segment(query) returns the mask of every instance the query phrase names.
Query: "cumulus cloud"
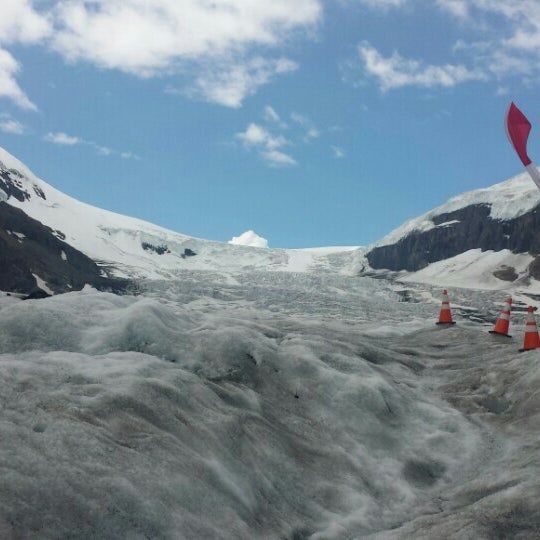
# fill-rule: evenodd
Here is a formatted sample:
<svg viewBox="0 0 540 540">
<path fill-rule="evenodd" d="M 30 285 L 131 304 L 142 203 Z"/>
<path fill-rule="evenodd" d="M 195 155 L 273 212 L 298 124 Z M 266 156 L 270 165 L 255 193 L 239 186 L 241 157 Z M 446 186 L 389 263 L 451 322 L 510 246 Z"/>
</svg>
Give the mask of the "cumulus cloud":
<svg viewBox="0 0 540 540">
<path fill-rule="evenodd" d="M 45 141 L 60 145 L 68 146 L 72 146 L 80 144 L 83 144 L 84 141 L 78 137 L 74 136 L 67 135 L 66 133 L 60 132 L 54 133 L 49 131 L 44 137 Z"/>
<path fill-rule="evenodd" d="M 479 66 L 487 77 L 497 78 L 540 74 L 540 3 L 536 0 L 436 0 L 436 6 L 460 19 L 476 31 L 478 36 L 487 35 L 488 39 L 478 39 L 469 43 L 459 42 L 461 51 L 468 52 L 471 64 Z"/>
<path fill-rule="evenodd" d="M 293 111 L 286 116 L 290 122 L 285 122 L 272 106 L 268 105 L 263 108 L 262 116 L 264 120 L 263 125 L 252 121 L 245 130 L 236 134 L 235 138 L 243 143 L 245 148 L 256 150 L 262 159 L 271 166 L 293 166 L 298 164 L 297 160 L 283 149 L 290 147 L 297 148 L 303 145 L 311 144 L 316 139 L 333 132 L 335 128 L 320 131 L 308 116 Z M 335 149 L 333 154 L 337 157 L 343 157 L 345 154 L 337 156 Z"/>
<path fill-rule="evenodd" d="M 36 43 L 51 34 L 52 29 L 49 15 L 44 15 L 35 10 L 31 1 L 25 0 L 2 0 L 2 15 L 0 18 L 0 43 Z"/>
<path fill-rule="evenodd" d="M 348 6 L 352 6 L 356 5 L 363 6 L 367 7 L 371 9 L 386 10 L 393 7 L 399 7 L 404 5 L 410 0 L 338 0 L 341 5 Z"/>
<path fill-rule="evenodd" d="M 262 156 L 266 161 L 275 166 L 292 166 L 297 165 L 297 161 L 293 157 L 286 153 L 275 149 L 266 150 L 261 153 Z"/>
<path fill-rule="evenodd" d="M 310 34 L 323 19 L 323 0 L 275 0 L 271 2 L 239 0 L 202 1 L 193 0 L 2 0 L 0 23 L 0 97 L 10 100 L 22 109 L 36 110 L 37 106 L 16 81 L 21 68 L 10 46 L 36 43 L 56 51 L 65 59 L 72 62 L 85 61 L 101 68 L 118 70 L 141 77 L 164 76 L 182 76 L 181 94 L 238 109 L 246 98 L 278 77 L 296 70 L 298 66 L 294 60 L 281 56 L 280 48 L 289 43 L 291 36 Z M 409 60 L 396 53 L 387 58 L 372 47 L 361 47 L 364 71 L 379 80 L 381 88 L 388 89 L 406 86 L 450 86 L 473 80 L 497 79 L 523 75 L 523 65 L 528 65 L 530 75 L 540 74 L 540 2 L 536 0 L 434 0 L 433 5 L 466 23 L 476 32 L 478 39 L 469 43 L 469 56 L 460 63 L 446 62 L 425 64 L 421 59 Z M 345 6 L 357 5 L 374 9 L 422 8 L 422 3 L 411 0 L 338 0 Z M 484 36 L 490 47 L 480 59 L 474 55 L 476 45 Z M 170 79 L 168 89 L 175 89 Z M 313 138 L 316 131 L 306 135 Z"/>
<path fill-rule="evenodd" d="M 273 107 L 269 106 L 266 106 L 264 110 L 264 118 L 268 121 L 278 123 L 282 122 L 280 117 Z"/>
<path fill-rule="evenodd" d="M 357 61 L 341 62 L 344 81 L 362 84 L 368 76 L 375 79 L 383 91 L 409 86 L 428 88 L 438 86 L 449 87 L 475 80 L 495 82 L 499 88 L 501 80 L 519 76 L 524 82 L 536 79 L 540 76 L 540 2 L 536 0 L 434 0 L 433 6 L 459 20 L 460 28 L 467 28 L 467 35 L 477 35 L 467 42 L 460 40 L 454 50 L 449 50 L 447 55 L 460 52 L 460 62 L 454 62 L 446 58 L 436 63 L 427 63 L 420 59 L 409 59 L 396 52 L 389 56 L 385 56 L 369 43 L 361 43 L 358 47 L 360 66 Z M 350 6 L 356 4 L 384 10 L 390 7 L 414 9 L 421 7 L 421 3 L 410 0 L 341 0 L 342 4 Z M 357 76 L 360 68 L 364 76 Z"/>
<path fill-rule="evenodd" d="M 65 57 L 74 60 L 85 59 L 103 67 L 114 68 L 146 76 L 169 69 L 180 59 L 192 60 L 196 58 L 220 57 L 253 45 L 277 45 L 294 30 L 313 26 L 320 20 L 322 9 L 320 0 L 274 0 L 270 2 L 247 2 L 243 0 L 221 0 L 217 2 L 202 2 L 198 0 L 154 0 L 148 3 L 137 0 L 95 0 L 88 2 L 77 0 L 67 0 L 57 3 L 56 15 L 58 23 L 58 31 L 54 39 L 54 47 Z"/>
<path fill-rule="evenodd" d="M 17 82 L 16 77 L 20 70 L 20 65 L 11 54 L 5 49 L 6 45 L 21 43 L 27 44 L 39 42 L 51 33 L 51 27 L 48 17 L 39 14 L 27 0 L 2 0 L 0 23 L 0 97 L 9 99 L 19 107 L 26 110 L 37 110 L 37 106 L 32 102 L 21 88 Z"/>
<path fill-rule="evenodd" d="M 296 112 L 292 112 L 290 116 L 291 120 L 302 127 L 304 129 L 304 133 L 303 138 L 304 142 L 308 142 L 312 139 L 319 138 L 321 134 L 320 130 L 315 126 L 311 119 L 304 115 L 300 114 Z"/>
<path fill-rule="evenodd" d="M 131 152 L 121 152 L 98 144 L 92 141 L 89 141 L 77 136 L 69 135 L 63 132 L 49 132 L 42 138 L 46 141 L 63 146 L 69 146 L 84 145 L 93 148 L 100 156 L 118 156 L 124 159 L 131 159 L 140 160 L 141 158 L 137 155 Z"/>
<path fill-rule="evenodd" d="M 0 115 L 0 130 L 6 133 L 20 135 L 25 133 L 25 127 L 18 121 L 12 118 L 8 115 Z"/>
<path fill-rule="evenodd" d="M 121 151 L 120 156 L 122 159 L 133 159 L 138 161 L 142 159 L 141 157 L 136 154 L 132 152 L 122 152 Z"/>
<path fill-rule="evenodd" d="M 276 136 L 272 134 L 263 127 L 255 123 L 251 123 L 244 132 L 237 133 L 236 137 L 247 147 L 258 149 L 260 156 L 271 165 L 278 166 L 289 166 L 298 164 L 295 159 L 281 150 L 285 146 L 291 143 L 281 135 Z"/>
<path fill-rule="evenodd" d="M 17 83 L 16 78 L 17 73 L 20 71 L 20 65 L 8 51 L 0 48 L 0 97 L 4 97 L 9 99 L 22 109 L 31 110 L 37 110 L 36 106 L 26 95 Z"/>
<path fill-rule="evenodd" d="M 515 76 L 526 77 L 538 75 L 540 71 L 540 3 L 536 0 L 460 0 L 457 15 L 462 15 L 470 25 L 476 28 L 479 22 L 487 29 L 488 39 L 473 41 L 469 43 L 459 42 L 459 47 L 486 70 L 491 75 L 498 79 Z M 452 10 L 452 2 L 448 0 L 439 0 L 439 4 L 444 8 Z"/>
<path fill-rule="evenodd" d="M 186 86 L 180 93 L 232 108 L 239 108 L 246 97 L 255 93 L 260 86 L 270 83 L 275 77 L 295 70 L 298 65 L 288 58 L 271 59 L 249 54 L 257 46 L 278 47 L 295 31 L 315 27 L 322 15 L 321 0 L 274 0 L 270 2 L 247 2 L 243 0 L 221 0 L 217 2 L 202 2 L 198 0 L 154 0 L 148 3 L 137 0 L 95 0 L 91 2 L 76 0 L 66 0 L 57 5 L 55 12 L 57 30 L 52 41 L 53 48 L 70 61 L 85 60 L 103 68 L 116 69 L 143 77 L 181 72 L 195 82 Z"/>
<path fill-rule="evenodd" d="M 286 58 L 274 59 L 266 59 L 259 56 L 243 63 L 228 66 L 221 70 L 214 65 L 211 69 L 205 69 L 197 78 L 194 86 L 190 93 L 207 101 L 233 108 L 239 108 L 246 97 L 255 93 L 259 87 L 268 83 L 276 76 L 294 71 L 299 66 L 294 62 Z"/>
<path fill-rule="evenodd" d="M 469 10 L 467 0 L 437 0 L 436 3 L 439 7 L 449 12 L 455 16 L 461 18 L 466 18 L 469 14 Z"/>
<path fill-rule="evenodd" d="M 441 66 L 435 65 L 425 65 L 418 60 L 403 58 L 399 53 L 395 52 L 389 57 L 385 57 L 367 42 L 362 42 L 357 49 L 363 64 L 366 73 L 378 80 L 379 85 L 382 91 L 408 86 L 416 86 L 429 88 L 437 86 L 450 87 L 466 81 L 486 79 L 486 75 L 478 70 L 471 70 L 462 65 L 445 64 Z"/>
<path fill-rule="evenodd" d="M 269 149 L 273 149 L 278 148 L 286 144 L 287 142 L 282 136 L 274 137 L 265 129 L 259 125 L 252 122 L 245 131 L 237 134 L 237 137 L 247 145 L 254 146 L 263 146 Z"/>
<path fill-rule="evenodd" d="M 310 32 L 322 19 L 322 0 L 274 0 L 270 2 L 247 2 L 243 0 L 221 0 L 214 2 L 195 0 L 91 0 L 50 0 L 43 2 L 28 0 L 2 0 L 0 23 L 0 97 L 9 98 L 22 108 L 37 109 L 15 81 L 19 65 L 7 50 L 5 45 L 20 43 L 40 43 L 54 50 L 70 62 L 85 61 L 102 68 L 119 70 L 142 77 L 181 74 L 195 82 L 182 91 L 230 107 L 239 107 L 245 97 L 254 93 L 260 85 L 268 84 L 277 76 L 297 69 L 296 63 L 286 58 L 268 59 L 252 54 L 256 48 L 277 49 L 298 32 Z"/>
<path fill-rule="evenodd" d="M 227 243 L 235 245 L 241 245 L 262 248 L 268 248 L 268 241 L 264 238 L 255 233 L 253 230 L 249 230 L 236 237 L 234 237 Z"/>
</svg>

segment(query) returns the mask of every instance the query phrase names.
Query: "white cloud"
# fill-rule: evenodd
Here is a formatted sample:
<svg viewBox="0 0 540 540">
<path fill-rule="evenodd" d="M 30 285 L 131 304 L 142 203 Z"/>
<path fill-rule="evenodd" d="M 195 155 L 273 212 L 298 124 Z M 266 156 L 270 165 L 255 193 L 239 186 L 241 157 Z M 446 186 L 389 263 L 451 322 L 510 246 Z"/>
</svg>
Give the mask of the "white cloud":
<svg viewBox="0 0 540 540">
<path fill-rule="evenodd" d="M 12 118 L 8 115 L 0 115 L 0 130 L 6 133 L 13 134 L 21 135 L 21 134 L 25 133 L 25 127 L 18 121 Z"/>
<path fill-rule="evenodd" d="M 308 121 L 307 117 L 295 112 L 290 113 L 290 118 L 295 122 L 303 126 L 307 124 L 308 122 Z"/>
<path fill-rule="evenodd" d="M 272 136 L 266 129 L 255 123 L 251 123 L 248 127 L 245 132 L 238 133 L 237 137 L 247 145 L 256 146 L 263 146 L 269 149 L 275 149 L 283 146 L 287 144 L 287 142 L 285 138 L 281 136 Z"/>
<path fill-rule="evenodd" d="M 264 109 L 264 119 L 270 122 L 276 122 L 278 125 L 281 121 L 281 119 L 278 114 L 272 106 L 271 108 L 268 104 Z"/>
<path fill-rule="evenodd" d="M 44 138 L 45 141 L 60 145 L 69 146 L 79 145 L 84 143 L 84 141 L 78 137 L 74 136 L 67 135 L 66 133 L 61 132 L 55 133 L 49 132 Z"/>
<path fill-rule="evenodd" d="M 100 145 L 94 142 L 86 140 L 77 136 L 73 136 L 62 132 L 52 133 L 54 132 L 48 132 L 43 138 L 45 141 L 64 146 L 69 146 L 84 145 L 93 148 L 100 156 L 118 156 L 124 159 L 131 159 L 140 160 L 141 158 L 137 155 L 131 152 L 120 152 L 105 146 Z"/>
<path fill-rule="evenodd" d="M 275 60 L 270 60 L 260 57 L 256 57 L 245 62 L 227 66 L 221 69 L 214 65 L 210 68 L 205 69 L 203 73 L 197 77 L 194 88 L 189 93 L 194 96 L 201 97 L 207 101 L 233 108 L 239 108 L 246 97 L 255 93 L 259 87 L 268 83 L 276 76 L 297 70 L 298 64 L 288 59 L 282 58 Z"/>
<path fill-rule="evenodd" d="M 96 145 L 95 147 L 97 151 L 100 155 L 106 156 L 110 156 L 113 152 L 110 148 Z"/>
<path fill-rule="evenodd" d="M 28 110 L 37 110 L 36 106 L 27 96 L 17 83 L 16 76 L 20 70 L 20 65 L 11 54 L 5 49 L 5 45 L 21 43 L 37 43 L 51 33 L 51 27 L 48 18 L 38 13 L 27 0 L 2 0 L 0 15 L 0 97 L 6 98 L 14 102 L 18 107 Z"/>
<path fill-rule="evenodd" d="M 40 43 L 56 51 L 69 62 L 85 61 L 102 68 L 114 69 L 144 77 L 179 74 L 196 83 L 181 91 L 229 107 L 239 107 L 244 99 L 275 78 L 297 68 L 296 62 L 285 58 L 271 59 L 254 56 L 252 50 L 262 47 L 269 51 L 280 47 L 299 31 L 310 33 L 322 19 L 322 0 L 274 0 L 270 2 L 239 0 L 219 0 L 215 1 L 185 0 L 2 0 L 0 16 L 0 96 L 10 99 L 24 109 L 37 109 L 15 81 L 20 66 L 5 47 L 11 43 Z"/>
<path fill-rule="evenodd" d="M 313 139 L 319 138 L 321 134 L 320 131 L 308 117 L 295 112 L 292 112 L 290 116 L 291 120 L 304 128 L 305 132 L 303 138 L 304 142 L 308 142 Z"/>
<path fill-rule="evenodd" d="M 273 150 L 263 151 L 262 154 L 263 158 L 272 165 L 277 166 L 292 166 L 297 165 L 297 161 L 289 155 L 281 151 L 275 149 L 271 149 Z"/>
<path fill-rule="evenodd" d="M 387 9 L 391 7 L 399 7 L 406 4 L 408 0 L 340 0 L 341 3 L 346 5 L 349 4 L 358 4 L 366 6 L 372 8 L 383 9 Z"/>
<path fill-rule="evenodd" d="M 19 64 L 9 52 L 0 48 L 0 97 L 4 97 L 9 99 L 22 109 L 31 110 L 37 110 L 36 105 L 27 97 L 18 84 L 15 77 L 20 70 Z"/>
<path fill-rule="evenodd" d="M 293 122 L 288 125 L 271 106 L 265 106 L 263 116 L 266 121 L 265 126 L 253 122 L 242 132 L 236 133 L 235 137 L 242 142 L 247 149 L 255 149 L 264 160 L 272 166 L 293 166 L 298 164 L 295 158 L 285 152 L 284 148 L 292 146 L 297 147 L 303 144 L 309 144 L 320 137 L 325 133 L 329 133 L 337 129 L 334 128 L 321 132 L 314 124 L 310 118 L 294 111 L 287 116 Z M 290 138 L 285 137 L 277 131 L 279 130 L 286 133 Z"/>
<path fill-rule="evenodd" d="M 469 14 L 469 9 L 467 0 L 436 0 L 436 4 L 441 8 L 449 12 L 455 16 L 459 18 L 466 18 Z"/>
<path fill-rule="evenodd" d="M 35 43 L 50 35 L 52 28 L 49 16 L 41 14 L 34 9 L 31 1 L 25 0 L 2 0 L 1 8 L 0 27 L 0 43 L 4 44 L 11 43 Z"/>
<path fill-rule="evenodd" d="M 493 76 L 499 79 L 503 77 L 538 75 L 540 71 L 540 2 L 536 0 L 437 0 L 437 5 L 468 22 L 472 28 L 482 31 L 492 38 L 487 41 L 478 40 L 467 44 L 459 41 L 459 47 L 464 51 L 469 53 L 471 60 Z"/>
<path fill-rule="evenodd" d="M 475 34 L 477 38 L 467 42 L 460 40 L 452 52 L 460 52 L 460 62 L 442 62 L 435 64 L 426 63 L 419 59 L 406 59 L 397 52 L 385 57 L 376 48 L 365 42 L 358 47 L 365 74 L 376 78 L 383 91 L 407 86 L 430 87 L 440 86 L 447 87 L 474 80 L 495 82 L 499 86 L 502 81 L 514 77 L 520 77 L 523 84 L 540 79 L 540 0 L 435 0 L 436 7 L 458 19 L 462 29 L 467 25 L 467 35 Z M 344 4 L 351 5 L 355 3 L 376 8 L 402 7 L 421 8 L 421 3 L 410 0 L 340 0 Z M 342 62 L 343 78 L 347 82 L 356 74 L 358 67 L 354 62 Z M 363 83 L 355 76 L 353 84 Z"/>
<path fill-rule="evenodd" d="M 298 164 L 295 159 L 281 150 L 281 148 L 289 144 L 289 141 L 282 136 L 274 136 L 263 127 L 255 123 L 251 123 L 244 132 L 237 133 L 236 137 L 243 142 L 246 147 L 256 148 L 263 159 L 272 166 L 289 166 Z"/>
<path fill-rule="evenodd" d="M 333 146 L 331 147 L 335 158 L 337 159 L 341 159 L 345 157 L 345 152 L 341 147 L 335 146 Z"/>
<path fill-rule="evenodd" d="M 264 238 L 258 235 L 252 230 L 248 230 L 237 237 L 234 237 L 227 243 L 235 245 L 241 245 L 262 248 L 268 248 L 268 241 Z"/>
<path fill-rule="evenodd" d="M 133 159 L 138 161 L 142 159 L 140 156 L 131 152 L 121 152 L 120 155 L 121 158 L 126 159 Z"/>
<path fill-rule="evenodd" d="M 103 67 L 118 69 L 144 76 L 167 71 L 180 60 L 222 58 L 228 54 L 242 52 L 254 45 L 276 46 L 289 36 L 292 31 L 315 26 L 322 16 L 322 4 L 320 0 L 274 0 L 270 2 L 238 0 L 222 0 L 211 2 L 196 0 L 95 0 L 88 2 L 81 0 L 65 0 L 57 4 L 55 13 L 58 21 L 58 32 L 54 39 L 54 47 L 65 57 L 72 60 L 86 60 Z"/>
<path fill-rule="evenodd" d="M 381 90 L 385 91 L 406 86 L 433 87 L 438 86 L 451 87 L 464 82 L 474 80 L 486 80 L 486 74 L 478 70 L 469 70 L 466 66 L 448 64 L 440 66 L 434 65 L 423 65 L 420 61 L 404 58 L 395 51 L 390 57 L 385 57 L 367 42 L 363 42 L 357 48 L 366 73 L 378 80 Z"/>
</svg>

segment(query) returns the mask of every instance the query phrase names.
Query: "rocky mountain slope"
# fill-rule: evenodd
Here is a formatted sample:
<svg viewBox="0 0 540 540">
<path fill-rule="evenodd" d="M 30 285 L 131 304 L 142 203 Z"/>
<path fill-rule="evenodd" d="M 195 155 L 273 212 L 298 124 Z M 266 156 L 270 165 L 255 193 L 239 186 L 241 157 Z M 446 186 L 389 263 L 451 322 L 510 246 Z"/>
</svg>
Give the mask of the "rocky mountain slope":
<svg viewBox="0 0 540 540">
<path fill-rule="evenodd" d="M 38 272 L 31 269 L 30 261 L 43 261 L 44 257 L 29 252 L 25 270 L 5 270 L 4 275 L 19 276 L 18 285 L 26 291 L 32 282 L 31 276 L 37 273 L 52 291 L 70 290 L 84 282 L 96 284 L 107 269 L 109 278 L 142 279 L 172 279 L 185 270 L 217 271 L 228 274 L 262 269 L 298 272 L 334 272 L 351 275 L 374 274 L 397 277 L 401 280 L 474 288 L 503 289 L 520 287 L 540 291 L 540 192 L 525 173 L 493 186 L 456 196 L 443 205 L 403 225 L 378 242 L 366 248 L 324 248 L 301 250 L 266 249 L 227 244 L 194 238 L 139 220 L 90 206 L 65 195 L 34 175 L 24 164 L 0 148 L 0 199 L 8 203 L 0 206 L 16 208 L 46 228 L 38 236 L 56 238 L 89 259 L 83 266 L 88 270 L 88 264 L 95 264 L 90 274 L 82 273 L 78 282 L 62 272 L 69 265 L 57 255 L 68 250 L 55 245 L 46 265 L 41 264 Z M 22 233 L 20 225 L 11 225 L 3 231 L 4 251 L 8 250 L 12 260 L 16 249 L 19 257 L 24 252 L 22 239 L 11 236 L 9 231 Z M 6 277 L 0 287 L 15 286 Z M 11 213 L 3 219 L 15 219 Z"/>
<path fill-rule="evenodd" d="M 476 190 L 453 198 L 445 204 L 436 209 L 408 222 L 369 248 L 366 254 L 367 268 L 377 270 L 383 269 L 407 274 L 407 279 L 432 282 L 446 268 L 453 272 L 476 266 L 476 275 L 489 273 L 493 287 L 498 281 L 501 288 L 512 284 L 527 285 L 540 278 L 540 192 L 525 173 L 514 178 L 486 189 Z"/>
<path fill-rule="evenodd" d="M 195 238 L 169 230 L 141 220 L 121 215 L 85 204 L 57 190 L 36 176 L 22 163 L 0 147 L 0 200 L 7 202 L 0 209 L 0 213 L 6 213 L 5 220 L 12 219 L 13 213 L 8 214 L 8 208 L 17 209 L 36 222 L 28 222 L 26 226 L 32 229 L 37 221 L 47 229 L 40 232 L 41 237 L 55 237 L 69 245 L 95 263 L 111 277 L 127 279 L 172 279 L 184 270 L 205 270 L 226 272 L 250 271 L 258 269 L 299 272 L 308 270 L 337 271 L 343 268 L 354 248 L 331 247 L 301 250 L 267 249 L 228 244 Z M 48 265 L 42 264 L 39 269 L 41 278 L 50 289 L 60 293 L 62 281 L 64 289 L 79 286 L 65 276 L 60 279 L 55 278 L 61 268 L 67 267 L 58 255 L 64 248 L 54 245 Z M 28 253 L 24 272 L 26 279 L 17 281 L 18 287 L 28 293 L 28 287 L 38 285 L 31 278 L 34 261 L 39 258 L 36 253 Z M 95 284 L 99 275 L 94 268 L 91 276 L 82 272 L 79 281 Z M 10 225 L 4 232 L 4 237 L 10 236 L 7 231 L 13 229 L 20 233 L 21 226 Z M 19 252 L 27 245 L 17 241 L 8 245 L 17 247 Z M 114 289 L 117 282 L 108 281 L 105 286 Z M 14 286 L 13 278 L 0 287 Z M 17 218 L 20 222 L 24 217 L 19 213 Z M 18 276 L 23 271 L 19 267 Z"/>
<path fill-rule="evenodd" d="M 0 202 L 0 290 L 29 294 L 39 289 L 49 294 L 82 289 L 86 283 L 100 290 L 121 291 L 128 286 L 128 280 L 109 277 L 104 269 L 99 267 L 94 261 L 62 240 L 62 234 L 47 227 L 26 215 L 22 210 L 12 207 L 5 202 Z"/>
</svg>

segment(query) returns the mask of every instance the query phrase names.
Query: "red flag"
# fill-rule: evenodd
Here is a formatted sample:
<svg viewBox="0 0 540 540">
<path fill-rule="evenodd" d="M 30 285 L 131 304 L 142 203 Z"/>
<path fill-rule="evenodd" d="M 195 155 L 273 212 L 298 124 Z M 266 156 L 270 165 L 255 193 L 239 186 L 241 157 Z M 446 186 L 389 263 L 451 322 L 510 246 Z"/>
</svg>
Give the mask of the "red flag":
<svg viewBox="0 0 540 540">
<path fill-rule="evenodd" d="M 512 101 L 506 114 L 505 123 L 506 130 L 509 138 L 520 159 L 531 177 L 540 190 L 540 172 L 534 164 L 527 154 L 527 142 L 532 125 L 523 114 Z"/>
<path fill-rule="evenodd" d="M 512 144 L 524 166 L 527 167 L 532 161 L 527 154 L 527 141 L 532 125 L 512 101 L 505 117 L 505 125 L 508 136 Z"/>
</svg>

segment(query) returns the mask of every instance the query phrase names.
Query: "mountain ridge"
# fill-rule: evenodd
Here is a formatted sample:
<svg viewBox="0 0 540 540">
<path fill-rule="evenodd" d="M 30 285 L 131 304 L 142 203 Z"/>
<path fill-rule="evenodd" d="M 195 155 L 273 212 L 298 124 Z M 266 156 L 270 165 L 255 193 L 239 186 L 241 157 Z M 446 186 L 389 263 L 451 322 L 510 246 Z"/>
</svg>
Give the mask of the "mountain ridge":
<svg viewBox="0 0 540 540">
<path fill-rule="evenodd" d="M 23 211 L 31 218 L 50 228 L 57 236 L 94 261 L 109 268 L 110 277 L 135 280 L 146 279 L 171 279 L 183 270 L 204 270 L 226 272 L 250 271 L 259 269 L 298 272 L 314 269 L 318 271 L 335 270 L 343 266 L 342 261 L 355 247 L 333 247 L 298 250 L 270 249 L 228 244 L 192 237 L 166 229 L 148 222 L 91 206 L 66 195 L 33 174 L 29 168 L 5 150 L 0 147 L 0 189 L 7 204 Z"/>
<path fill-rule="evenodd" d="M 187 236 L 136 218 L 121 215 L 86 204 L 64 194 L 37 177 L 24 164 L 0 147 L 0 198 L 50 229 L 55 236 L 108 270 L 109 277 L 134 280 L 147 279 L 170 279 L 185 271 L 216 271 L 225 274 L 261 270 L 296 272 L 335 272 L 351 276 L 374 275 L 406 281 L 414 281 L 472 288 L 509 289 L 517 287 L 540 290 L 540 192 L 524 173 L 492 186 L 457 195 L 442 205 L 405 223 L 378 241 L 368 246 L 301 249 L 258 248 L 228 244 Z"/>
</svg>

